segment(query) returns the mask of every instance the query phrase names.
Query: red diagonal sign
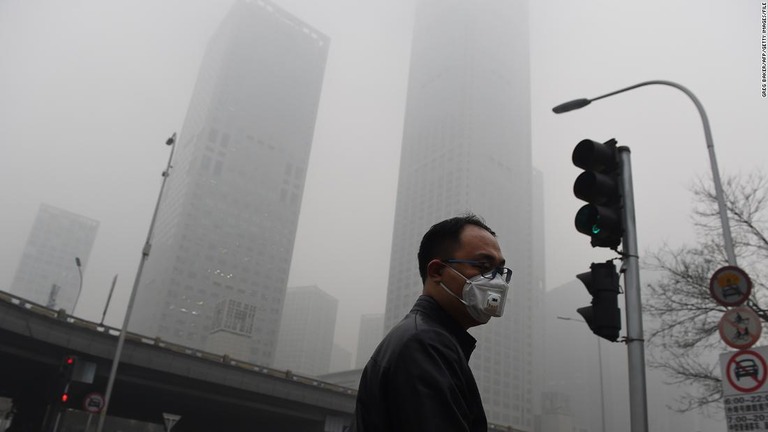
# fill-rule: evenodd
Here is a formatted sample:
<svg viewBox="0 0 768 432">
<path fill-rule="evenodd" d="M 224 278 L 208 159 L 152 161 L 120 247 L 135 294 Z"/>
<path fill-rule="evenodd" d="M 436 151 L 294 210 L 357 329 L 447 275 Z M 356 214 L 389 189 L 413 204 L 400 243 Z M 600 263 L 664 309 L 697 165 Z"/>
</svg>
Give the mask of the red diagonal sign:
<svg viewBox="0 0 768 432">
<path fill-rule="evenodd" d="M 744 393 L 751 393 L 761 388 L 766 381 L 768 367 L 764 358 L 757 352 L 750 350 L 736 352 L 729 360 L 726 366 L 727 379 L 729 384 L 738 391 Z"/>
</svg>

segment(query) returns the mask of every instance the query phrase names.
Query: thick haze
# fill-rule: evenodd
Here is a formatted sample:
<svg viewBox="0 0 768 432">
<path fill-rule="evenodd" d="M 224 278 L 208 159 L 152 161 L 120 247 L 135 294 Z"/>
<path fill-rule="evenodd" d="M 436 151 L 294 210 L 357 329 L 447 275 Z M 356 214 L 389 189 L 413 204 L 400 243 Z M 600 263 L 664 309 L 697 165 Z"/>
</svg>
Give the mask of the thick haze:
<svg viewBox="0 0 768 432">
<path fill-rule="evenodd" d="M 178 0 L 107 2 L 96 0 L 0 0 L 0 159 L 3 243 L 0 247 L 0 289 L 8 290 L 38 207 L 43 202 L 98 220 L 101 224 L 86 273 L 77 315 L 98 321 L 114 274 L 120 274 L 107 324 L 120 325 L 169 153 L 164 140 L 181 128 L 206 43 L 228 8 L 230 1 Z M 598 102 L 580 111 L 555 116 L 550 107 L 574 98 L 596 96 L 642 81 L 657 79 L 677 81 L 694 91 L 708 112 L 721 173 L 725 176 L 761 168 L 767 160 L 768 99 L 761 97 L 761 6 L 758 0 L 612 2 L 555 0 L 530 2 L 533 144 L 534 165 L 544 173 L 547 286 L 561 285 L 605 256 L 573 229 L 573 216 L 580 205 L 570 190 L 579 170 L 571 165 L 570 153 L 583 137 L 603 141 L 613 137 L 632 150 L 640 251 L 644 252 L 665 242 L 676 244 L 692 240 L 689 186 L 696 176 L 708 177 L 710 172 L 701 121 L 693 104 L 680 90 L 661 86 L 646 87 Z M 384 311 L 412 27 L 412 1 L 275 0 L 281 6 L 332 38 L 290 277 L 290 285 L 316 284 L 339 299 L 338 342 L 354 353 L 360 314 Z"/>
</svg>

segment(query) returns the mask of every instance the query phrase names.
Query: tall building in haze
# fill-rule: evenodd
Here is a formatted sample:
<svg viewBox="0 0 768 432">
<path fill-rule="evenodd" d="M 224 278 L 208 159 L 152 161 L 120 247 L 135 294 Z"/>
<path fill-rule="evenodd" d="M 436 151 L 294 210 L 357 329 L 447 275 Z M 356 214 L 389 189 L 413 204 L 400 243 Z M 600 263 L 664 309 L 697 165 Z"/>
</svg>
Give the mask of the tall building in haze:
<svg viewBox="0 0 768 432">
<path fill-rule="evenodd" d="M 49 205 L 41 204 L 31 230 L 9 292 L 37 303 L 58 309 L 62 308 L 72 313 L 79 295 L 81 279 L 75 258 L 80 258 L 81 271 L 85 270 L 99 225 L 98 221 Z"/>
<path fill-rule="evenodd" d="M 279 369 L 289 369 L 297 373 L 315 376 L 328 373 L 330 370 L 338 305 L 338 300 L 334 297 L 315 286 L 288 288 L 280 326 L 280 335 L 273 366 Z"/>
<path fill-rule="evenodd" d="M 376 348 L 383 338 L 384 314 L 378 313 L 376 314 L 365 314 L 361 315 L 358 337 L 357 350 L 355 364 L 355 368 L 364 368 Z"/>
<path fill-rule="evenodd" d="M 156 225 L 152 253 L 147 264 L 131 321 L 131 330 L 193 347 L 227 346 L 239 342 L 248 361 L 266 365 L 272 364 L 288 276 L 330 39 L 267 0 L 237 1 L 208 44 L 176 150 L 176 154 Z M 216 314 L 229 313 L 240 315 L 235 331 L 227 329 L 225 320 L 214 321 Z M 212 344 L 207 341 L 213 332 L 219 340 Z"/>
<path fill-rule="evenodd" d="M 490 422 L 530 430 L 533 426 L 534 335 L 538 292 L 543 290 L 543 267 L 536 262 L 541 255 L 534 251 L 534 242 L 541 240 L 533 231 L 534 208 L 531 157 L 528 9 L 526 0 L 422 0 L 417 3 L 413 38 L 385 318 L 385 330 L 391 329 L 409 310 L 423 288 L 415 261 L 420 239 L 429 227 L 440 220 L 470 211 L 482 216 L 496 232 L 508 265 L 514 272 L 505 316 L 470 331 L 479 341 L 471 363 Z"/>
</svg>

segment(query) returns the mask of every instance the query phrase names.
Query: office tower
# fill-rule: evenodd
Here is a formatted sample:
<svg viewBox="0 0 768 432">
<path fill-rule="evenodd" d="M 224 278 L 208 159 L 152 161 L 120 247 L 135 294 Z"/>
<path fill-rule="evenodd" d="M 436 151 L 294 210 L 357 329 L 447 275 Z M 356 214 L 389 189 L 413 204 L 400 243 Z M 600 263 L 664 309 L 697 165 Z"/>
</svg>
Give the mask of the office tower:
<svg viewBox="0 0 768 432">
<path fill-rule="evenodd" d="M 570 397 L 562 393 L 552 391 L 542 393 L 542 399 L 540 420 L 536 430 L 551 432 L 571 432 L 579 430 L 587 430 L 585 429 L 579 429 L 574 426 L 574 414 L 571 408 Z"/>
<path fill-rule="evenodd" d="M 358 337 L 357 352 L 355 363 L 356 368 L 364 368 L 376 348 L 383 338 L 384 324 L 384 314 L 363 314 L 360 319 L 360 325 Z"/>
<path fill-rule="evenodd" d="M 583 319 L 576 312 L 577 308 L 589 305 L 590 296 L 582 283 L 576 279 L 546 292 L 544 349 L 543 365 L 544 369 L 543 393 L 555 392 L 566 395 L 570 400 L 570 410 L 574 427 L 592 431 L 602 431 L 603 409 L 605 405 L 605 431 L 629 430 L 629 406 L 627 386 L 627 366 L 626 348 L 620 344 L 612 344 L 593 335 L 586 323 L 573 321 Z M 541 415 L 546 415 L 547 411 L 543 410 Z M 674 389 L 668 388 L 668 393 Z"/>
<path fill-rule="evenodd" d="M 350 370 L 352 366 L 352 352 L 338 344 L 334 343 L 332 348 L 330 364 L 329 369 L 329 373 L 341 372 Z"/>
<path fill-rule="evenodd" d="M 238 335 L 250 354 L 245 360 L 264 365 L 272 363 L 290 266 L 329 43 L 327 37 L 267 0 L 238 0 L 210 41 L 205 54 L 180 137 L 156 225 L 152 251 L 146 266 L 131 322 L 132 331 L 203 349 L 213 328 L 216 305 L 222 300 L 231 299 L 256 308 L 250 333 Z"/>
<path fill-rule="evenodd" d="M 316 376 L 329 372 L 333 345 L 338 304 L 338 300 L 315 286 L 291 287 L 287 291 L 280 327 L 280 335 L 273 365 L 276 369 L 285 369 L 301 374 Z"/>
<path fill-rule="evenodd" d="M 533 365 L 531 381 L 534 392 L 532 399 L 535 413 L 539 413 L 545 402 L 542 392 L 545 376 L 544 366 L 545 362 L 545 349 L 543 341 L 546 336 L 545 327 L 548 316 L 543 312 L 546 308 L 546 266 L 544 224 L 545 217 L 544 202 L 544 183 L 542 171 L 533 166 L 532 171 L 532 208 L 533 212 L 532 221 L 532 244 L 531 248 L 532 268 L 531 288 L 528 293 L 530 297 L 531 322 L 533 326 L 532 333 L 532 359 Z"/>
<path fill-rule="evenodd" d="M 72 313 L 80 292 L 81 279 L 75 259 L 80 258 L 81 272 L 85 270 L 99 225 L 95 220 L 52 206 L 41 204 L 31 230 L 11 287 L 11 293 L 43 305 L 58 309 L 62 308 Z"/>
<path fill-rule="evenodd" d="M 535 210 L 532 195 L 529 70 L 527 7 L 526 1 L 504 0 L 463 1 L 459 0 L 422 0 L 417 3 L 414 28 L 387 298 L 385 329 L 389 329 L 406 314 L 422 290 L 416 263 L 416 253 L 422 236 L 435 222 L 470 211 L 482 216 L 496 232 L 508 265 L 513 270 L 512 287 L 504 316 L 471 331 L 479 341 L 471 362 L 490 422 L 530 430 L 533 426 L 533 350 L 537 301 L 535 295 L 543 278 L 533 244 L 541 237 L 534 234 L 532 220 Z"/>
</svg>

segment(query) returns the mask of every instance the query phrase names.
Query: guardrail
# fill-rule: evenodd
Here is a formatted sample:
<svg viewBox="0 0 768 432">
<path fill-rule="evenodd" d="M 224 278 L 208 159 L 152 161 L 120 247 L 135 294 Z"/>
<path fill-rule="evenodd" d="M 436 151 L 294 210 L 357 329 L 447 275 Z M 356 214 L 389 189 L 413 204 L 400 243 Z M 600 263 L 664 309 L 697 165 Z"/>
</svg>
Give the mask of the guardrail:
<svg viewBox="0 0 768 432">
<path fill-rule="evenodd" d="M 131 332 L 126 332 L 126 339 L 136 342 L 150 345 L 159 348 L 217 363 L 222 363 L 237 368 L 271 376 L 346 394 L 357 395 L 356 389 L 345 387 L 296 374 L 289 370 L 281 370 L 254 364 L 240 360 L 232 359 L 228 354 L 220 355 L 165 341 L 159 338 L 153 338 Z M 0 290 L 0 301 L 12 304 L 43 316 L 54 318 L 75 326 L 117 337 L 119 336 L 121 330 L 103 324 L 99 324 L 69 315 L 62 309 L 57 311 L 6 292 Z M 488 430 L 511 432 L 527 432 L 516 428 L 488 423 Z"/>
<path fill-rule="evenodd" d="M 160 338 L 154 338 L 127 331 L 126 340 L 149 345 L 159 348 L 209 361 L 234 367 L 245 370 L 275 377 L 351 395 L 357 395 L 357 390 L 345 387 L 296 374 L 289 370 L 281 370 L 263 366 L 232 358 L 228 354 L 220 355 L 165 341 Z M 0 301 L 8 303 L 46 317 L 57 319 L 68 324 L 116 337 L 120 335 L 120 329 L 78 318 L 67 314 L 64 309 L 54 310 L 4 291 L 0 291 Z"/>
</svg>

